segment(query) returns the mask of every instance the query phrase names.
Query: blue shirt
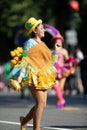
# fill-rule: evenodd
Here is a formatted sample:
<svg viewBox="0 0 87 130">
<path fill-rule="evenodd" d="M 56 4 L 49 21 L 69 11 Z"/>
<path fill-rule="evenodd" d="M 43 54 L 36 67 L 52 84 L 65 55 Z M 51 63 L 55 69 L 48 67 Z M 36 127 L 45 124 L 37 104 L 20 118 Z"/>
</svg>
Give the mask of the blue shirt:
<svg viewBox="0 0 87 130">
<path fill-rule="evenodd" d="M 24 50 L 26 50 L 26 51 L 33 47 L 33 46 L 37 44 L 37 42 L 33 39 L 31 38 L 25 42 L 24 45 Z"/>
</svg>

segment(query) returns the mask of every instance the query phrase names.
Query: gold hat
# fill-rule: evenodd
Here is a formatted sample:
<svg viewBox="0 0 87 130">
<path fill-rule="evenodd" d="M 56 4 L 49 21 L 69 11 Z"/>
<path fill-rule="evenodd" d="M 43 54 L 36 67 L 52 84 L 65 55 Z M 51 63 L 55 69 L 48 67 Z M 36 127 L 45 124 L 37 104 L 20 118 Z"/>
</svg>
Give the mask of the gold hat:
<svg viewBox="0 0 87 130">
<path fill-rule="evenodd" d="M 25 28 L 28 32 L 28 36 L 31 32 L 32 34 L 32 31 L 38 26 L 36 25 L 42 24 L 42 20 L 40 19 L 38 20 L 33 17 L 29 18 L 25 24 Z"/>
</svg>

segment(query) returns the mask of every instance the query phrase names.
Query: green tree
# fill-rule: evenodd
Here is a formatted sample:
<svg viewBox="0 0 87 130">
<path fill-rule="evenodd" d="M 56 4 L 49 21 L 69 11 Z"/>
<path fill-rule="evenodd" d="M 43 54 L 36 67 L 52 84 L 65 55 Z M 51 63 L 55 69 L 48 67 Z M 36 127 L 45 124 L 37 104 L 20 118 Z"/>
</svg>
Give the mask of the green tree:
<svg viewBox="0 0 87 130">
<path fill-rule="evenodd" d="M 57 0 L 37 0 L 39 1 L 35 0 L 1 0 L 0 3 L 0 43 L 1 45 L 0 50 L 0 54 L 1 56 L 6 58 L 5 55 L 4 53 L 3 55 L 3 50 L 5 51 L 6 55 L 7 56 L 9 53 L 10 49 L 14 47 L 14 34 L 16 29 L 19 25 L 24 24 L 27 19 L 32 16 L 36 17 L 37 19 L 40 18 L 46 23 L 48 23 L 54 26 L 61 31 L 61 32 L 64 36 L 65 31 L 70 25 L 70 18 L 69 1 L 71 0 L 63 0 L 65 1 Z M 87 29 L 84 27 L 86 27 L 87 19 L 87 0 L 79 0 L 80 5 L 79 16 L 78 18 L 77 16 L 76 27 L 78 28 L 79 36 L 79 43 L 82 41 L 81 36 L 85 37 L 84 38 L 84 42 L 85 44 L 86 34 Z M 83 33 L 85 30 L 85 34 Z"/>
<path fill-rule="evenodd" d="M 1 32 L 7 35 L 7 37 L 11 37 L 12 36 L 14 31 L 13 31 L 15 28 L 16 27 L 19 25 L 24 23 L 28 18 L 29 17 L 33 16 L 37 16 L 38 12 L 38 7 L 37 9 L 32 0 L 20 0 L 22 1 L 16 0 L 12 0 L 14 1 L 8 0 L 10 1 L 6 0 L 1 1 L 3 0 L 1 0 L 0 3 L 1 16 L 0 25 L 0 34 Z"/>
</svg>

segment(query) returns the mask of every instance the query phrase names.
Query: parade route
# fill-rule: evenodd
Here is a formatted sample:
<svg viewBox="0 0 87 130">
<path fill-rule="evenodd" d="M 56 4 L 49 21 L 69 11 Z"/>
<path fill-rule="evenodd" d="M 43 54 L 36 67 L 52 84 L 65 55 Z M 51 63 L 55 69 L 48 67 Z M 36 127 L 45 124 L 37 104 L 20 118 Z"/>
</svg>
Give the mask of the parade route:
<svg viewBox="0 0 87 130">
<path fill-rule="evenodd" d="M 48 93 L 47 107 L 46 108 L 43 113 L 43 115 L 41 123 L 41 130 L 87 130 L 87 97 L 85 100 L 83 97 L 77 96 L 67 96 L 65 97 L 67 102 L 66 106 L 64 108 L 60 109 L 56 109 L 56 105 L 55 107 L 56 101 L 56 97 L 54 94 L 50 93 Z M 23 99 L 20 98 L 20 93 L 14 92 L 0 92 L 0 130 L 20 130 L 20 124 L 19 117 L 22 116 L 26 115 L 26 114 L 32 106 L 34 104 L 34 100 L 33 100 L 31 95 L 27 93 Z M 31 130 L 33 129 L 32 120 L 28 123 L 26 130 Z"/>
<path fill-rule="evenodd" d="M 43 128 L 49 130 L 74 130 L 72 129 L 68 129 L 62 128 L 58 128 L 50 126 L 42 126 L 41 124 L 41 128 Z M 0 123 L 5 124 L 15 125 L 19 125 L 21 124 L 17 122 L 5 121 L 1 121 L 0 119 Z M 33 127 L 33 125 L 31 124 L 27 124 L 28 127 Z"/>
</svg>

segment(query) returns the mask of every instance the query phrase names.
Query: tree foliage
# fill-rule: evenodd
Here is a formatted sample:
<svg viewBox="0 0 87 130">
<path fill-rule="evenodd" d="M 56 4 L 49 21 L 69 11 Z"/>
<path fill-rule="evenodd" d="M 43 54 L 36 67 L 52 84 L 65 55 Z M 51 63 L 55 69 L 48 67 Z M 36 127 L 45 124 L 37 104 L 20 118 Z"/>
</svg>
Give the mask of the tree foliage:
<svg viewBox="0 0 87 130">
<path fill-rule="evenodd" d="M 13 42 L 14 33 L 16 29 L 19 25 L 24 24 L 27 19 L 32 16 L 36 17 L 37 19 L 40 18 L 45 22 L 43 23 L 48 23 L 54 26 L 61 31 L 64 36 L 65 29 L 66 31 L 68 27 L 69 29 L 70 23 L 70 13 L 69 0 L 63 0 L 65 1 L 57 0 L 37 0 L 39 1 L 35 0 L 1 0 L 0 3 L 0 12 L 1 10 L 0 17 L 0 38 L 2 45 L 1 44 L 2 48 L 3 48 L 5 41 L 8 43 L 6 46 L 12 47 L 13 46 L 9 44 L 15 44 Z M 85 30 L 86 33 L 85 27 L 87 22 L 87 0 L 79 0 L 80 5 L 79 14 L 76 16 L 77 18 L 75 22 L 75 26 L 78 30 L 79 31 L 79 35 L 83 35 L 82 32 L 83 31 Z M 9 49 L 8 47 L 7 50 Z M 0 51 L 2 51 L 1 49 Z M 81 41 L 81 38 L 80 39 Z"/>
<path fill-rule="evenodd" d="M 64 0 L 63 2 L 60 0 L 49 1 L 45 0 L 27 0 L 9 0 L 1 0 L 0 3 L 1 16 L 0 25 L 0 33 L 2 33 L 6 34 L 7 37 L 11 37 L 13 35 L 14 31 L 14 30 L 18 25 L 23 24 L 24 24 L 27 19 L 32 16 L 43 19 L 44 22 L 48 22 L 48 23 L 53 25 L 60 29 L 60 30 L 64 31 L 67 26 L 68 28 L 69 24 L 70 11 L 69 8 L 69 0 Z M 83 5 L 86 5 L 86 0 L 84 0 Z M 83 13 L 85 14 L 85 10 Z M 86 10 L 86 7 L 85 8 Z"/>
<path fill-rule="evenodd" d="M 38 8 L 36 8 L 36 4 L 35 6 L 32 0 L 20 0 L 22 1 L 16 0 L 9 1 L 7 0 L 2 0 L 4 1 L 0 1 L 1 19 L 0 26 L 1 30 L 0 32 L 1 32 L 7 35 L 7 37 L 11 37 L 13 34 L 13 30 L 19 25 L 24 23 L 28 18 L 29 17 L 33 16 L 37 16 L 38 12 Z"/>
</svg>

